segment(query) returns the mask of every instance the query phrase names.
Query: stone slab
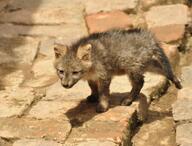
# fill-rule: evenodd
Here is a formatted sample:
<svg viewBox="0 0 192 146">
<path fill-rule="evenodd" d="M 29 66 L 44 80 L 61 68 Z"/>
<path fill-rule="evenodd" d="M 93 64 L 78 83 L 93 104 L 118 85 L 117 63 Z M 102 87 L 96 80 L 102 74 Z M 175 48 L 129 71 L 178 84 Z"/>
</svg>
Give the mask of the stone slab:
<svg viewBox="0 0 192 146">
<path fill-rule="evenodd" d="M 124 130 L 126 130 L 126 126 L 118 123 L 117 122 L 109 121 L 101 122 L 103 121 L 91 121 L 84 123 L 84 125 L 80 127 L 73 128 L 73 129 L 69 137 L 66 142 L 71 143 L 84 141 L 89 140 L 100 140 L 98 141 L 107 140 L 112 141 L 112 142 L 120 144 L 121 143 L 123 138 L 125 135 Z"/>
<path fill-rule="evenodd" d="M 87 15 L 88 14 L 101 12 L 116 10 L 124 10 L 131 11 L 135 10 L 139 1 L 137 0 L 131 0 L 127 1 L 123 0 L 115 0 L 111 1 L 105 0 L 100 0 L 99 4 L 97 0 L 88 0 L 90 1 L 84 0 L 77 0 L 80 2 L 85 5 Z"/>
<path fill-rule="evenodd" d="M 192 118 L 192 111 L 191 113 L 192 109 L 192 99 L 187 99 L 188 98 L 184 99 L 179 99 L 174 103 L 172 107 L 173 109 L 173 117 L 175 121 L 191 120 Z"/>
<path fill-rule="evenodd" d="M 192 71 L 192 65 L 188 66 L 182 67 L 181 75 L 182 83 L 184 87 L 192 86 L 192 75 L 191 77 Z"/>
<path fill-rule="evenodd" d="M 18 139 L 18 138 L 22 139 L 26 138 L 30 139 L 34 139 L 43 138 L 49 140 L 54 140 L 60 142 L 64 142 L 69 133 L 71 129 L 71 126 L 69 122 L 67 121 L 51 119 L 52 120 L 40 120 L 28 118 L 0 118 L 0 136 L 4 138 L 11 139 Z"/>
<path fill-rule="evenodd" d="M 174 4 L 176 5 L 157 6 L 152 7 L 149 11 L 145 14 L 148 27 L 151 31 L 155 33 L 156 36 L 159 40 L 167 42 L 174 41 L 181 39 L 184 33 L 185 25 L 186 24 L 188 23 L 188 7 L 182 4 Z M 173 17 L 176 16 L 178 17 Z"/>
<path fill-rule="evenodd" d="M 47 25 L 39 25 L 35 26 L 23 25 L 5 24 L 1 24 L 0 27 L 0 33 L 1 31 L 0 37 L 14 37 L 23 36 L 42 37 L 51 37 L 64 40 L 63 41 L 63 43 L 68 44 L 82 37 L 87 35 L 87 29 L 84 23 L 82 24 L 72 24 L 54 25 L 51 26 Z M 75 34 L 77 35 L 74 35 Z"/>
<path fill-rule="evenodd" d="M 9 87 L 18 87 L 24 82 L 25 78 L 25 76 L 23 70 L 16 70 L 12 72 L 8 74 L 7 74 L 3 77 L 1 78 L 2 86 Z"/>
<path fill-rule="evenodd" d="M 70 6 L 63 6 L 65 7 L 55 8 L 37 8 L 39 9 L 33 8 L 23 9 L 15 11 L 6 11 L 1 13 L 0 16 L 0 22 L 3 23 L 13 23 L 17 24 L 38 25 L 48 25 L 67 24 L 65 23 L 72 24 L 80 24 L 84 22 L 83 9 L 83 7 L 79 6 L 74 6 L 68 7 Z"/>
<path fill-rule="evenodd" d="M 176 141 L 178 145 L 184 146 L 188 146 L 192 145 L 192 137 L 191 139 L 192 135 L 192 123 L 188 123 L 190 124 L 184 124 L 177 126 L 176 131 Z"/>
<path fill-rule="evenodd" d="M 89 141 L 85 141 L 74 143 L 65 143 L 64 146 L 118 146 L 118 144 L 116 144 L 110 141 L 106 141 L 92 140 L 87 140 Z"/>
<path fill-rule="evenodd" d="M 12 146 L 64 146 L 61 144 L 51 140 L 37 139 L 20 139 L 22 140 L 18 140 L 12 144 L 14 145 Z"/>
<path fill-rule="evenodd" d="M 170 118 L 164 118 L 164 119 L 152 121 L 148 123 L 144 123 L 141 128 L 140 128 L 138 133 L 134 136 L 132 140 L 133 144 L 133 146 L 155 146 L 153 145 L 160 146 L 171 146 L 175 145 L 174 140 L 175 142 L 174 131 L 174 130 L 172 126 L 174 121 Z"/>
<path fill-rule="evenodd" d="M 27 116 L 28 117 L 32 117 L 38 119 L 63 119 L 68 120 L 68 117 L 64 114 L 69 110 L 75 108 L 78 104 L 78 102 L 71 102 L 61 101 L 63 102 L 59 101 L 39 101 L 36 105 L 32 107 L 32 108 Z"/>
<path fill-rule="evenodd" d="M 190 85 L 189 87 L 185 87 L 178 91 L 178 96 L 176 97 L 180 100 L 181 99 L 186 99 L 184 98 L 191 99 L 192 99 L 192 88 Z"/>
<path fill-rule="evenodd" d="M 35 95 L 37 94 L 35 92 L 32 88 L 21 88 L 18 87 L 14 88 L 9 88 L 5 90 L 1 90 L 0 93 L 0 117 L 7 117 L 18 116 L 22 115 L 24 111 L 28 108 L 35 99 L 39 97 Z"/>
</svg>

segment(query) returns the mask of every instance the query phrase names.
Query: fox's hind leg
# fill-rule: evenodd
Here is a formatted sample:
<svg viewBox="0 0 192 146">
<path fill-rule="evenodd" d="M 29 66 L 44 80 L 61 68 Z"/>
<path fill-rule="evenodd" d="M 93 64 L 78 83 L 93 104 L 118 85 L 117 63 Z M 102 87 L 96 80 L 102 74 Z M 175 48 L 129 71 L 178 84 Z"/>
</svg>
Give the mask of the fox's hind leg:
<svg viewBox="0 0 192 146">
<path fill-rule="evenodd" d="M 91 89 L 91 95 L 87 97 L 87 101 L 92 103 L 93 102 L 98 102 L 99 95 L 98 90 L 98 86 L 96 81 L 88 80 L 88 84 Z"/>
<path fill-rule="evenodd" d="M 125 106 L 129 105 L 138 97 L 141 90 L 143 86 L 144 82 L 144 76 L 140 74 L 136 73 L 130 73 L 129 76 L 132 86 L 131 92 L 130 93 L 130 97 L 127 97 L 122 100 L 121 105 L 127 105 Z"/>
</svg>

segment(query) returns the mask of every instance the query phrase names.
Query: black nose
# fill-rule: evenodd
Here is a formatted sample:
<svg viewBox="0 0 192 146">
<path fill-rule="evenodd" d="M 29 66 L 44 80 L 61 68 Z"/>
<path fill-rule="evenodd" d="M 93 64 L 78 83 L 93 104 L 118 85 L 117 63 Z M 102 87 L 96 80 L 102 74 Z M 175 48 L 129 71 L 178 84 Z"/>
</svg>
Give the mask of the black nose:
<svg viewBox="0 0 192 146">
<path fill-rule="evenodd" d="M 65 88 L 69 88 L 69 85 L 67 84 L 63 84 L 64 89 Z"/>
</svg>

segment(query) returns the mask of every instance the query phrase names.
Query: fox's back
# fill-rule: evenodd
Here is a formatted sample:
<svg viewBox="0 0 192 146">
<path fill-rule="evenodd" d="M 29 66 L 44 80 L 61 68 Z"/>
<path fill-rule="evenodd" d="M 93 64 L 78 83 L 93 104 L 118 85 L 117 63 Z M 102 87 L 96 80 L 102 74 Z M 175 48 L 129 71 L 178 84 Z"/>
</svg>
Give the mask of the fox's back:
<svg viewBox="0 0 192 146">
<path fill-rule="evenodd" d="M 134 29 L 132 30 L 113 30 L 102 33 L 98 33 L 90 35 L 88 38 L 83 38 L 85 39 L 80 40 L 79 44 L 87 43 L 91 43 L 94 47 L 92 55 L 93 59 L 93 60 L 100 61 L 104 63 L 108 69 L 112 69 L 121 70 L 125 68 L 129 69 L 142 66 L 152 58 L 153 53 L 157 47 L 154 47 L 158 44 L 154 37 L 150 32 L 143 30 L 138 29 Z"/>
</svg>

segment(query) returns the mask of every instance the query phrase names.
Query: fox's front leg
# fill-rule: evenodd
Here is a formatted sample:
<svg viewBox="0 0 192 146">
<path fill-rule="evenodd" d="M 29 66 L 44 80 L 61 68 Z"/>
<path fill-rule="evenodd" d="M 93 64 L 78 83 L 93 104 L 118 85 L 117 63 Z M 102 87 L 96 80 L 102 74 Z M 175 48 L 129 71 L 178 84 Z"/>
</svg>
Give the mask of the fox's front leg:
<svg viewBox="0 0 192 146">
<path fill-rule="evenodd" d="M 109 106 L 109 97 L 110 93 L 109 88 L 111 82 L 111 78 L 104 80 L 103 79 L 99 80 L 99 84 L 98 88 L 99 94 L 99 102 L 96 108 L 96 112 L 104 112 L 108 110 Z"/>
<path fill-rule="evenodd" d="M 92 103 L 93 102 L 97 102 L 99 97 L 98 86 L 98 85 L 96 81 L 88 80 L 88 84 L 91 89 L 91 95 L 87 97 L 87 101 Z"/>
</svg>

